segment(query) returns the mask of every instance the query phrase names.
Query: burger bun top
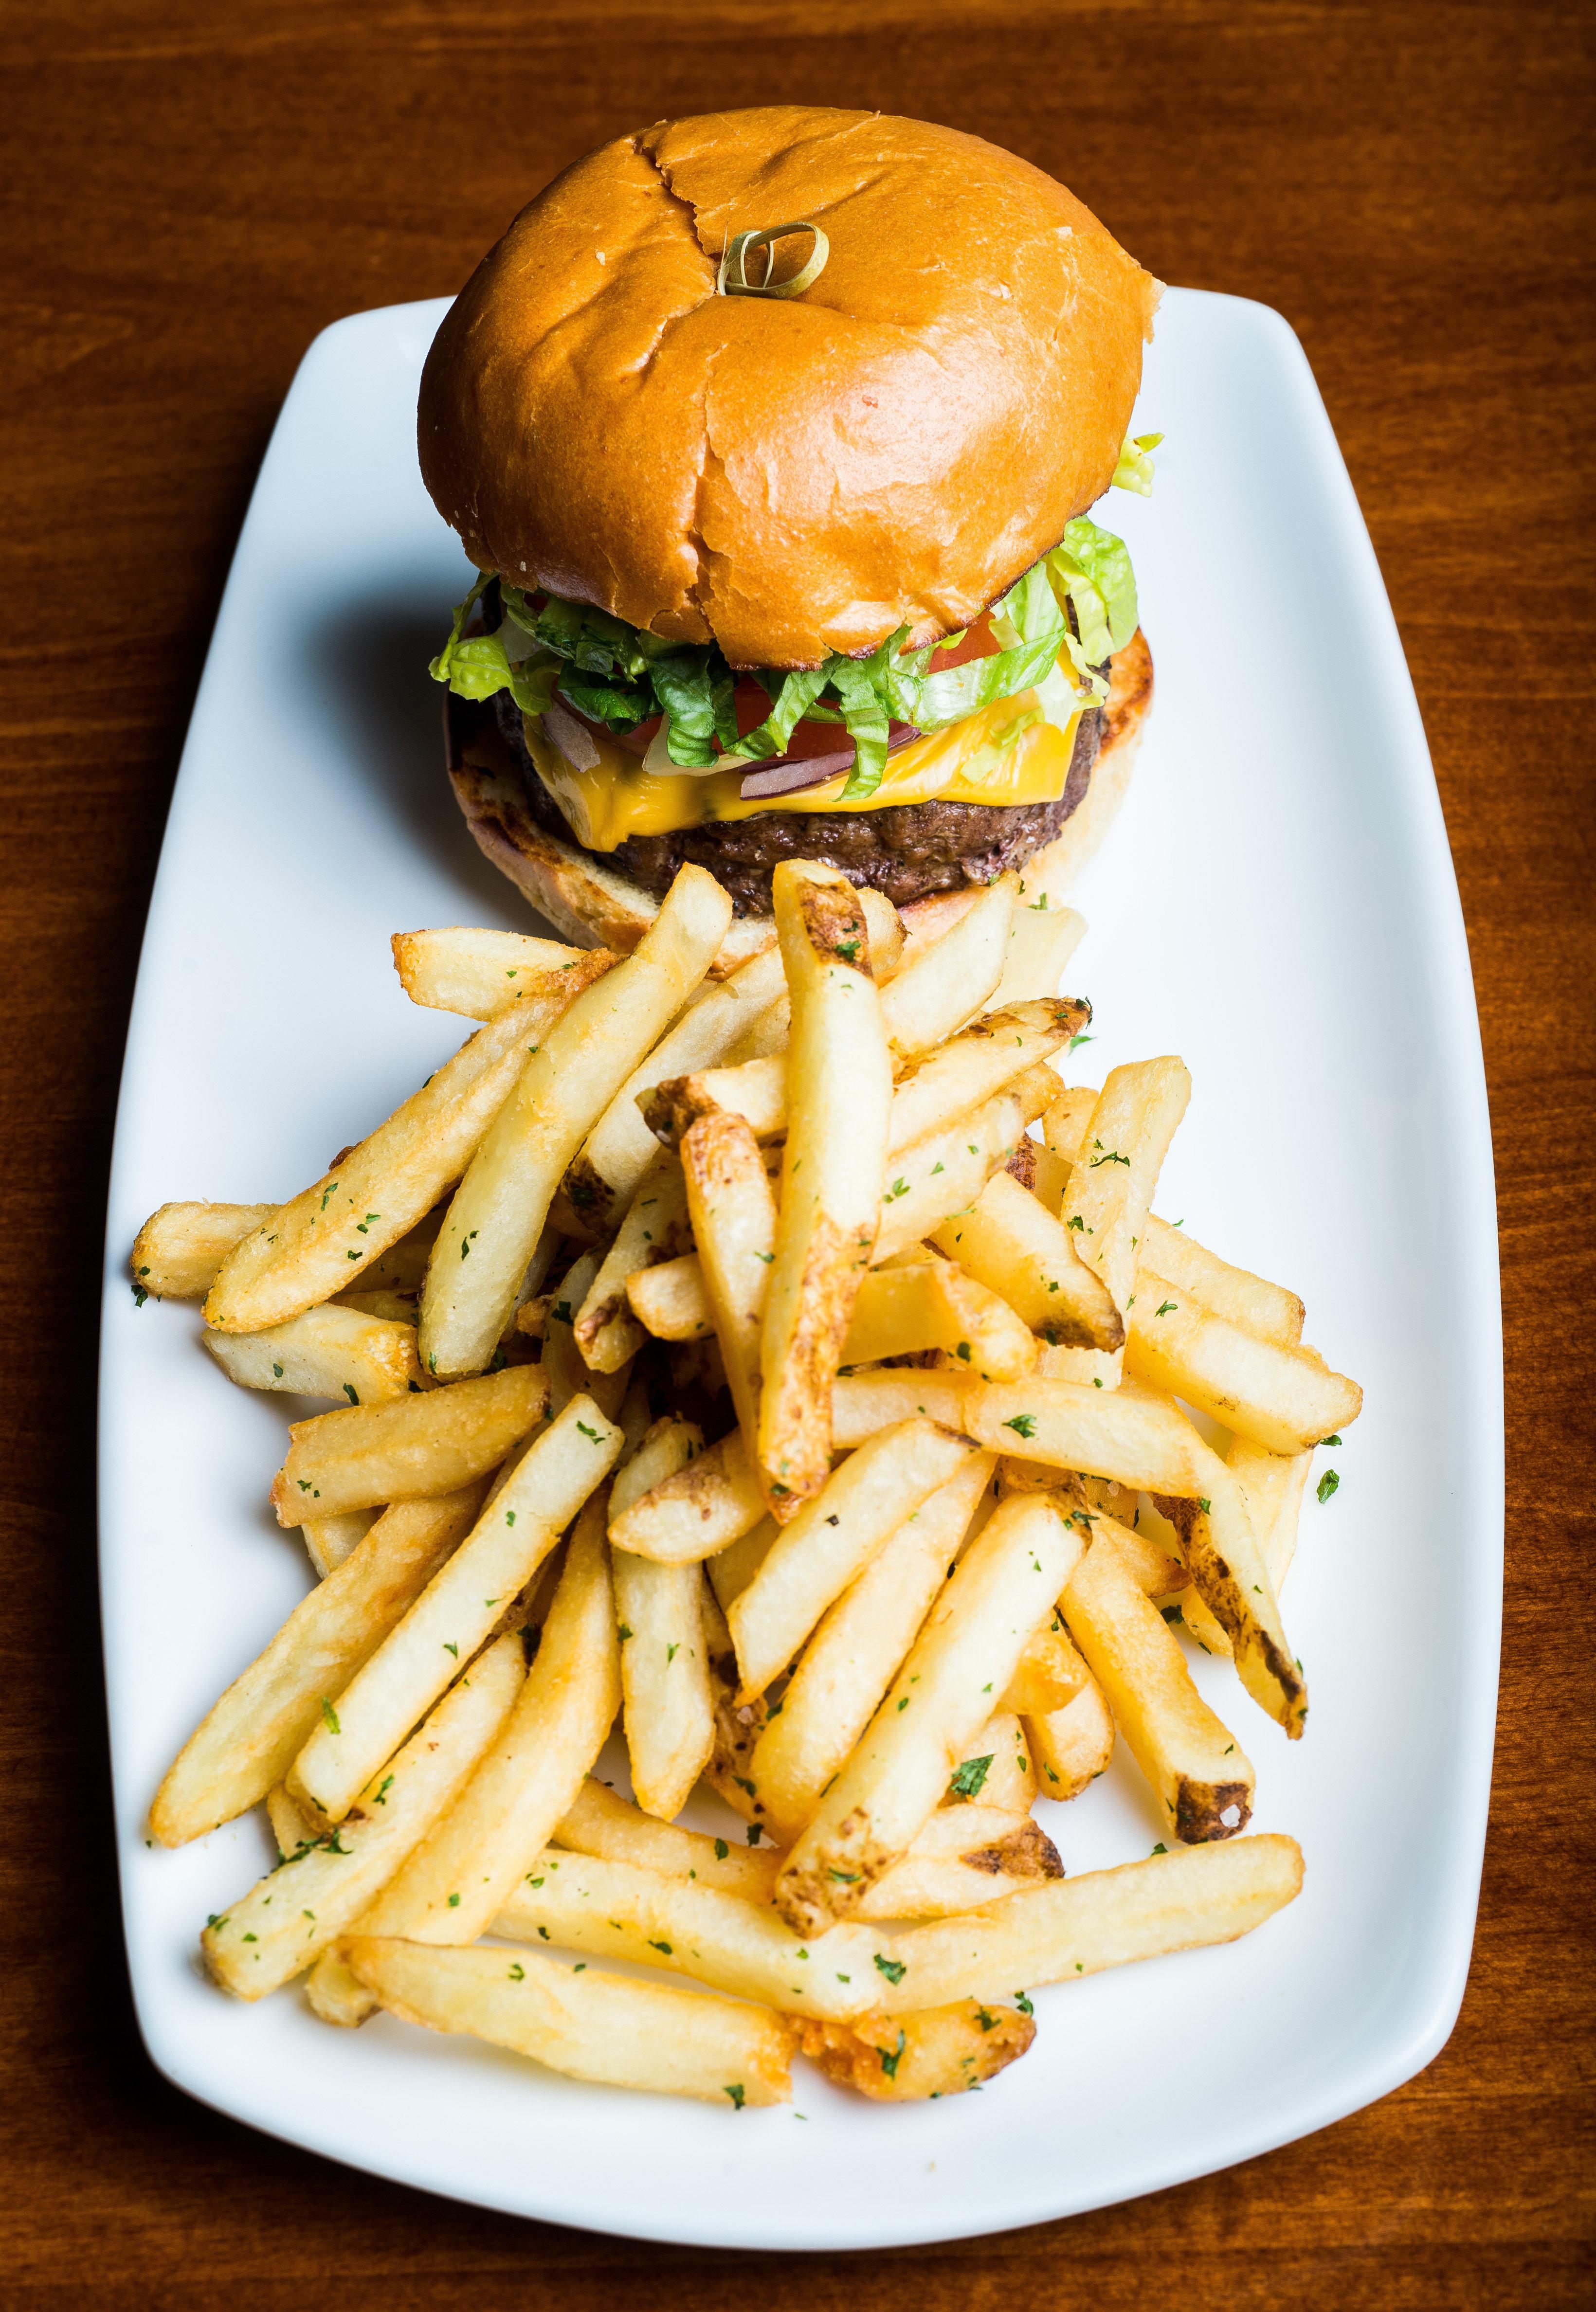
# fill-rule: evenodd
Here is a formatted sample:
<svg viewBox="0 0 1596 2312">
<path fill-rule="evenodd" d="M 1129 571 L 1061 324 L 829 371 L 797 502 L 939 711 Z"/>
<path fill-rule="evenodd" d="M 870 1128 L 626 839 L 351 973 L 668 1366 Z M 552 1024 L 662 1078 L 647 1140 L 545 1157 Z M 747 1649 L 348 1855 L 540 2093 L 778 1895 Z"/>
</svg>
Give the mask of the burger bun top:
<svg viewBox="0 0 1596 2312">
<path fill-rule="evenodd" d="M 425 486 L 478 567 L 600 608 L 670 641 L 718 644 L 735 666 L 814 666 L 831 652 L 863 654 L 905 625 L 916 644 L 972 623 L 1109 485 L 1136 392 L 1159 287 L 1069 191 L 1032 165 L 971 135 L 890 115 L 791 106 L 706 114 L 618 139 L 568 168 L 523 211 L 478 268 L 438 331 L 422 377 L 418 445 Z M 789 301 L 717 293 L 719 261 L 730 237 L 802 219 L 824 228 L 829 258 L 813 285 Z M 809 253 L 798 240 L 777 252 L 784 277 Z"/>
</svg>

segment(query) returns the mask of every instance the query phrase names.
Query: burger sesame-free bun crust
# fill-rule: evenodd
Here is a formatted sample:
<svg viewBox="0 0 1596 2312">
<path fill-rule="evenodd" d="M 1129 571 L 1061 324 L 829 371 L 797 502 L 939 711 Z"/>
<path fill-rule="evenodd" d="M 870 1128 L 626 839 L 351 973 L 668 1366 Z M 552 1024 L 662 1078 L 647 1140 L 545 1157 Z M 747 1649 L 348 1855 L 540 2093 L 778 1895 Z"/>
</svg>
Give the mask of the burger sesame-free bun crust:
<svg viewBox="0 0 1596 2312">
<path fill-rule="evenodd" d="M 479 847 L 561 935 L 583 947 L 606 946 L 629 953 L 658 913 L 659 900 L 596 855 L 550 835 L 535 821 L 527 805 L 523 774 L 500 734 L 493 713 L 450 696 L 444 701 L 449 769 L 455 794 Z M 1123 800 L 1152 701 L 1153 663 L 1140 629 L 1112 661 L 1101 743 L 1086 793 L 1057 837 L 1020 870 L 1028 885 L 1061 898 L 1098 848 Z M 734 918 L 712 969 L 722 977 L 775 939 L 775 924 L 767 915 Z M 899 909 L 907 926 L 938 927 L 974 895 L 937 894 Z"/>
<path fill-rule="evenodd" d="M 736 666 L 813 666 L 831 651 L 862 653 L 906 624 L 916 644 L 968 625 L 1108 488 L 1131 411 L 1159 288 L 1072 194 L 1032 165 L 980 139 L 941 127 L 867 112 L 775 106 L 668 122 L 606 145 L 566 171 L 524 210 L 478 267 L 439 329 L 421 381 L 419 451 L 425 485 L 477 566 L 594 605 L 670 640 L 718 644 Z M 717 294 L 717 264 L 729 236 L 802 218 L 824 226 L 830 258 L 814 285 L 790 302 Z M 807 252 L 795 241 L 779 253 L 784 275 Z"/>
</svg>

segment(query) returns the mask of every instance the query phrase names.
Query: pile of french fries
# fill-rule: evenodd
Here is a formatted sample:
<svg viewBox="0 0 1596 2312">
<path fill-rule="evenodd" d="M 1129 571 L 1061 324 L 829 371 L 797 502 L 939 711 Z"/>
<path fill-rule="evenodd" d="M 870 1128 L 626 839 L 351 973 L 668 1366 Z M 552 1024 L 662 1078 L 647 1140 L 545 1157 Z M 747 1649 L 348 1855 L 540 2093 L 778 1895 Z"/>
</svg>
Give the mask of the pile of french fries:
<svg viewBox="0 0 1596 2312">
<path fill-rule="evenodd" d="M 629 956 L 487 931 L 421 931 L 393 941 L 408 995 L 484 1023 L 394 1115 L 282 1206 L 163 1205 L 132 1253 L 136 1295 L 204 1300 L 205 1344 L 236 1383 L 331 1399 L 335 1409 L 294 1423 L 271 1496 L 283 1527 L 299 1528 L 320 1581 L 181 1750 L 151 1808 L 153 1836 L 177 1846 L 265 1802 L 282 1859 L 203 1931 L 216 1983 L 251 2001 L 303 1976 L 314 2011 L 346 2027 L 375 2013 L 479 2036 L 575 2077 L 754 2106 L 788 2099 L 794 2053 L 872 2097 L 916 2100 L 978 2086 L 1031 2045 L 1034 1987 L 1248 1932 L 1295 1896 L 1302 1862 L 1290 1837 L 1246 1835 L 1255 1776 L 1237 1737 L 1197 1691 L 1179 1634 L 1231 1659 L 1248 1694 L 1294 1738 L 1308 1695 L 1277 1607 L 1313 1449 L 1355 1417 L 1361 1393 L 1302 1343 L 1302 1304 L 1155 1217 L 1152 1199 L 1190 1082 L 1173 1057 L 1115 1068 L 1096 1091 L 1064 1081 L 1091 1010 L 1055 992 L 1083 924 L 1011 875 L 915 924 L 824 865 L 777 867 L 772 943 L 717 976 L 731 903 L 709 873 L 687 865 Z M 1034 1802 L 1074 1799 L 1106 1765 L 1119 1734 L 1147 1782 L 1164 1835 L 1141 1860 L 1069 1879 Z M 618 1715 L 632 1798 L 595 1773 Z"/>
</svg>

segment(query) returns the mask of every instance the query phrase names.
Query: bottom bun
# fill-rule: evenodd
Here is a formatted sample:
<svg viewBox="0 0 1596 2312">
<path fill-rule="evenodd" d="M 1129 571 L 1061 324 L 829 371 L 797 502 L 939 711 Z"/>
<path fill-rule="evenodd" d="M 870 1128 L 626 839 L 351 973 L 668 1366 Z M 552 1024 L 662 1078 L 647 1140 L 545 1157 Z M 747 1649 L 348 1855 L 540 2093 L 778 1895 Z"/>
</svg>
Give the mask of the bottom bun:
<svg viewBox="0 0 1596 2312">
<path fill-rule="evenodd" d="M 658 912 L 660 899 L 599 855 L 540 827 L 528 802 L 525 771 L 503 735 L 492 705 L 476 705 L 449 694 L 444 703 L 446 759 L 456 797 L 480 849 L 518 888 L 560 935 L 583 947 L 605 946 L 627 953 L 636 946 Z M 1060 898 L 1098 848 L 1124 798 L 1153 696 L 1153 661 L 1140 629 L 1112 661 L 1098 751 L 1085 792 L 1056 836 L 1018 868 L 1027 886 L 1044 889 L 1051 900 Z M 733 919 L 712 970 L 722 977 L 772 941 L 775 925 L 769 916 L 752 915 Z M 906 903 L 898 910 L 911 932 L 952 921 L 974 895 L 974 884 L 960 892 L 940 892 Z"/>
</svg>

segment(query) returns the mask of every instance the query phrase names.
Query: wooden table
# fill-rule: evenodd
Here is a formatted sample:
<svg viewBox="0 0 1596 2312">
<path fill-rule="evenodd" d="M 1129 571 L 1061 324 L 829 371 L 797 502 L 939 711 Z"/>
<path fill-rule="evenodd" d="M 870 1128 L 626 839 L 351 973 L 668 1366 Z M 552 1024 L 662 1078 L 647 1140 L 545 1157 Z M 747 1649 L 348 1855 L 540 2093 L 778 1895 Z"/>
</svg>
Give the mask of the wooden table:
<svg viewBox="0 0 1596 2312">
<path fill-rule="evenodd" d="M 1578 6 L 1164 0 L 1093 7 L 916 0 L 618 7 L 562 0 L 219 9 L 187 0 L 62 0 L 10 16 L 4 56 L 10 286 L 4 330 L 4 1002 L 10 1364 L 5 1382 L 5 1805 L 0 2301 L 106 2306 L 458 2304 L 716 2308 L 754 2290 L 768 2306 L 1055 2307 L 1537 2307 L 1589 2302 L 1592 2024 L 1590 1446 L 1596 1288 L 1591 1253 L 1592 909 L 1591 515 L 1589 21 Z M 1022 2234 L 877 2257 L 730 2258 L 516 2224 L 344 2171 L 210 2115 L 156 2078 L 136 2041 L 123 1972 L 110 1845 L 92 1555 L 93 1323 L 106 1163 L 128 997 L 167 796 L 218 595 L 262 445 L 294 365 L 314 331 L 350 310 L 452 291 L 515 209 L 561 164 L 609 136 L 668 114 L 781 99 L 876 104 L 982 132 L 1062 176 L 1162 278 L 1256 296 L 1286 313 L 1304 339 L 1375 537 L 1430 732 L 1468 915 L 1498 1134 L 1510 1432 L 1507 1615 L 1495 1803 L 1472 1984 L 1454 2037 L 1430 2071 L 1370 2111 L 1250 2166 L 1122 2208 Z"/>
</svg>

